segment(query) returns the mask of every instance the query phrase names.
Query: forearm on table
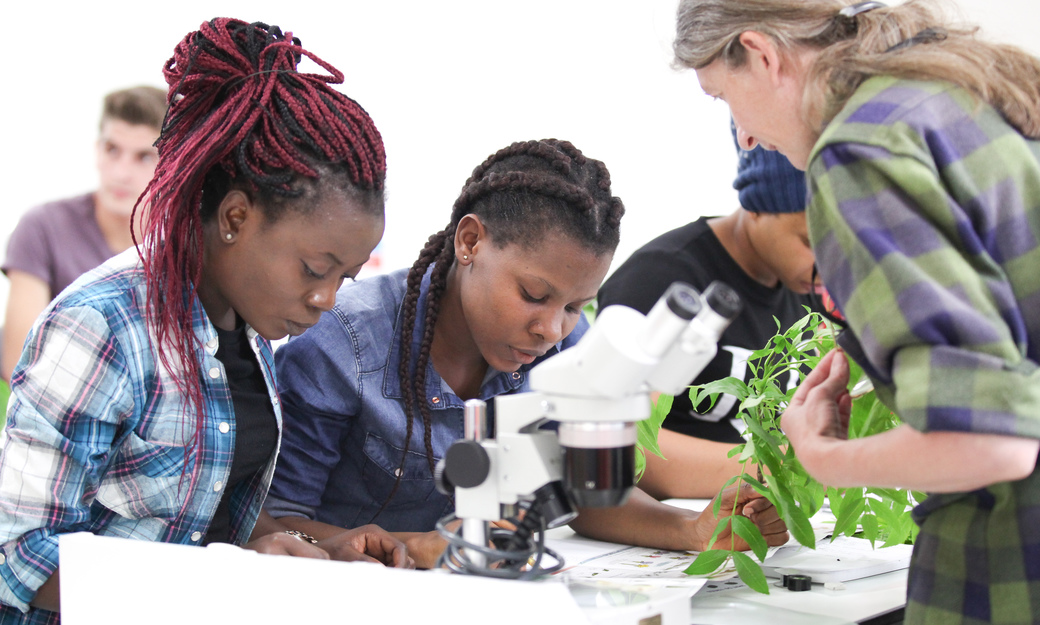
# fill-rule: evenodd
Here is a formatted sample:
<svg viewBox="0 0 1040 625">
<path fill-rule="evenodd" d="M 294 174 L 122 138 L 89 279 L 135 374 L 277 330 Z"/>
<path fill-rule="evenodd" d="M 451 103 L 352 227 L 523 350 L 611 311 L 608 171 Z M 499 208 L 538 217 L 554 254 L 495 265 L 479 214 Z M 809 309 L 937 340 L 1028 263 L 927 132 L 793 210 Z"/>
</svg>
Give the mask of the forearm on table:
<svg viewBox="0 0 1040 625">
<path fill-rule="evenodd" d="M 691 528 L 699 513 L 661 503 L 636 487 L 632 492 L 625 505 L 619 507 L 599 508 L 583 508 L 576 519 L 569 524 L 579 534 L 595 539 L 610 542 L 662 549 L 681 550 L 693 548 Z"/>
<path fill-rule="evenodd" d="M 874 436 L 851 440 L 825 439 L 819 452 L 803 459 L 806 469 L 821 482 L 836 487 L 868 486 L 909 488 L 930 492 L 966 492 L 1000 482 L 1020 480 L 1031 474 L 1035 468 L 1040 440 L 989 434 L 950 432 L 920 432 L 907 425 L 902 426 Z"/>
<path fill-rule="evenodd" d="M 306 518 L 307 517 L 289 515 L 276 518 L 272 517 L 267 511 L 263 511 L 251 536 L 253 540 L 268 534 L 293 530 L 302 532 L 311 536 L 318 540 L 326 539 L 344 532 L 345 528 Z"/>
<path fill-rule="evenodd" d="M 679 498 L 710 498 L 717 495 L 727 480 L 742 471 L 737 459 L 726 457 L 735 444 L 705 440 L 662 429 L 659 434 L 658 443 L 665 458 L 646 452 L 646 469 L 638 486 L 656 499 Z"/>
</svg>

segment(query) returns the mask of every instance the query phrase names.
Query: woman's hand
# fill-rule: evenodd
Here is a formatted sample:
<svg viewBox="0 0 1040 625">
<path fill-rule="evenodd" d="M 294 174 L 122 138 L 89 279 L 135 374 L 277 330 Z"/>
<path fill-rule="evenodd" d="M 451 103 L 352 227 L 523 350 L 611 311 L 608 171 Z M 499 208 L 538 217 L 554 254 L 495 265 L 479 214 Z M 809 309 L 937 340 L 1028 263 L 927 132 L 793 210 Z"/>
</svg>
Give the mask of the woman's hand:
<svg viewBox="0 0 1040 625">
<path fill-rule="evenodd" d="M 757 526 L 769 546 L 777 546 L 785 544 L 789 539 L 786 525 L 771 502 L 745 483 L 738 489 L 734 487 L 727 488 L 721 495 L 719 519 L 736 513 L 749 519 Z M 694 530 L 696 535 L 694 550 L 703 551 L 713 548 L 730 549 L 745 551 L 750 549 L 750 545 L 732 532 L 731 526 L 727 526 L 720 534 L 713 545 L 709 545 L 708 541 L 718 525 L 718 519 L 712 514 L 714 499 L 697 517 Z"/>
<path fill-rule="evenodd" d="M 388 566 L 411 569 L 416 568 L 416 562 L 410 555 L 405 543 L 376 525 L 367 525 L 344 531 L 319 541 L 316 546 L 326 551 L 334 560 L 347 561 L 361 561 L 378 562 Z"/>
<path fill-rule="evenodd" d="M 397 537 L 402 539 L 407 546 L 409 554 L 414 558 L 415 567 L 421 569 L 433 569 L 437 567 L 438 560 L 447 547 L 447 541 L 436 531 L 420 532 L 396 533 Z M 452 530 L 461 522 L 457 521 L 447 527 Z"/>
<path fill-rule="evenodd" d="M 846 388 L 849 380 L 849 367 L 844 352 L 832 349 L 821 361 L 799 386 L 781 418 L 781 427 L 797 454 L 799 460 L 810 474 L 815 475 L 819 464 L 819 455 L 827 445 L 847 439 L 852 400 Z"/>
<path fill-rule="evenodd" d="M 246 544 L 244 548 L 261 553 L 275 555 L 285 555 L 297 557 L 303 557 L 330 560 L 330 554 L 317 546 L 286 533 L 282 532 L 265 535 Z"/>
<path fill-rule="evenodd" d="M 414 558 L 416 568 L 423 569 L 432 569 L 437 567 L 437 563 L 449 543 L 436 531 L 428 532 L 398 532 L 393 535 L 404 541 L 407 546 L 409 554 Z M 516 527 L 510 522 L 506 520 L 490 522 L 490 526 L 515 531 Z M 452 532 L 456 532 L 461 524 L 461 520 L 456 520 L 446 525 L 446 529 Z M 494 546 L 489 542 L 488 547 Z"/>
</svg>

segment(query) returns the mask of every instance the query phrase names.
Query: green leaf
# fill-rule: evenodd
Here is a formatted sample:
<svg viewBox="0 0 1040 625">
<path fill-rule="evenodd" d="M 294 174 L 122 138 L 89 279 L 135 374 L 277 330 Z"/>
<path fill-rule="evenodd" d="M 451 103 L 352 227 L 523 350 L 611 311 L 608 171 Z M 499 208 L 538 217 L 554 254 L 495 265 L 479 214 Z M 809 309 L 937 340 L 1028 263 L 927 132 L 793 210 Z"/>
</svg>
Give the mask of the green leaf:
<svg viewBox="0 0 1040 625">
<path fill-rule="evenodd" d="M 738 457 L 738 461 L 741 463 L 746 463 L 750 459 L 754 457 L 755 450 L 753 445 L 748 445 L 741 445 L 737 448 L 734 449 L 740 449 L 740 454 Z"/>
<path fill-rule="evenodd" d="M 659 457 L 664 458 L 663 454 L 658 444 L 658 438 L 661 426 L 671 408 L 674 396 L 661 394 L 653 404 L 650 417 L 637 422 L 636 473 L 637 482 L 645 471 L 647 450 Z"/>
<path fill-rule="evenodd" d="M 664 458 L 663 454 L 658 444 L 658 439 L 660 426 L 650 422 L 650 419 L 647 419 L 636 422 L 637 430 L 637 443 L 645 450 L 655 454 L 659 457 Z"/>
<path fill-rule="evenodd" d="M 762 594 L 769 594 L 768 583 L 760 565 L 754 561 L 744 553 L 740 552 L 733 552 L 732 556 L 739 578 L 750 588 Z"/>
<path fill-rule="evenodd" d="M 729 377 L 710 382 L 703 385 L 691 387 L 693 389 L 699 389 L 710 394 L 725 393 L 736 397 L 742 399 L 748 396 L 749 392 L 748 386 L 741 380 L 735 377 Z M 692 393 L 690 398 L 693 399 Z"/>
<path fill-rule="evenodd" d="M 834 536 L 843 535 L 852 536 L 857 531 L 860 518 L 867 505 L 861 495 L 858 499 L 853 498 L 850 502 L 847 497 L 842 507 L 841 513 L 837 518 L 833 534 Z"/>
<path fill-rule="evenodd" d="M 720 518 L 707 544 L 714 549 L 716 541 L 721 533 L 729 526 L 733 515 L 727 515 Z M 718 513 L 716 513 L 716 517 L 718 518 Z"/>
<path fill-rule="evenodd" d="M 763 395 L 756 395 L 746 398 L 741 404 L 741 409 L 747 410 L 756 406 L 766 399 Z"/>
<path fill-rule="evenodd" d="M 882 547 L 887 547 L 905 543 L 911 532 L 911 528 L 914 524 L 911 517 L 907 515 L 898 516 L 896 521 L 888 527 L 889 533 Z"/>
<path fill-rule="evenodd" d="M 875 515 L 867 513 L 862 515 L 860 519 L 860 524 L 862 528 L 863 537 L 871 542 L 872 546 L 874 546 L 879 534 L 879 529 L 877 517 Z"/>
<path fill-rule="evenodd" d="M 760 562 L 764 560 L 767 554 L 768 546 L 766 541 L 758 527 L 751 521 L 745 517 L 740 515 L 733 515 L 731 522 L 734 532 L 748 543 Z"/>
<path fill-rule="evenodd" d="M 905 506 L 909 503 L 908 495 L 907 491 L 891 488 L 869 488 L 866 492 L 874 494 L 880 497 Z"/>
<path fill-rule="evenodd" d="M 685 573 L 689 575 L 707 575 L 716 571 L 726 560 L 730 555 L 731 551 L 719 549 L 714 549 L 701 552 L 693 562 L 685 569 Z"/>
<path fill-rule="evenodd" d="M 805 513 L 792 502 L 785 500 L 781 500 L 782 506 L 782 513 L 789 530 L 794 538 L 802 545 L 810 548 L 815 549 L 815 535 L 812 528 L 811 523 Z"/>
</svg>

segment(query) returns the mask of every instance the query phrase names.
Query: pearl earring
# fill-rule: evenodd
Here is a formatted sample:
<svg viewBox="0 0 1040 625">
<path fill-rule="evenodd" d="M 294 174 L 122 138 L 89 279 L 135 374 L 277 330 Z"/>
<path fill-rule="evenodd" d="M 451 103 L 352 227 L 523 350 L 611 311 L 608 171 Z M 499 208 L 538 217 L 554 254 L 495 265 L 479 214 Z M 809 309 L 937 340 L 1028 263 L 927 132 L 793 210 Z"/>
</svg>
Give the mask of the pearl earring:
<svg viewBox="0 0 1040 625">
<path fill-rule="evenodd" d="M 230 233 L 226 233 L 225 235 L 225 239 L 228 241 L 231 241 L 233 237 L 234 236 Z"/>
<path fill-rule="evenodd" d="M 467 255 L 463 255 L 463 260 L 468 260 L 469 258 L 469 256 Z"/>
</svg>

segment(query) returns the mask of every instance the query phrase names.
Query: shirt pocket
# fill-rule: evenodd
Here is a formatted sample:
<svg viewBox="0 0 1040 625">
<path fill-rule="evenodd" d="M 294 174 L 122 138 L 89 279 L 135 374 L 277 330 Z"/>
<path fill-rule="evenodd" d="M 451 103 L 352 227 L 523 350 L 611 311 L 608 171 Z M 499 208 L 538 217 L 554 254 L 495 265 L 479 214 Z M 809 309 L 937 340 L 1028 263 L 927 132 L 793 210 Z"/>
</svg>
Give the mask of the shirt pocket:
<svg viewBox="0 0 1040 625">
<path fill-rule="evenodd" d="M 401 508 L 413 506 L 418 502 L 425 502 L 436 492 L 424 447 L 419 450 L 409 449 L 402 464 L 403 449 L 372 433 L 367 433 L 363 449 L 365 456 L 364 466 L 362 470 L 362 480 L 375 506 L 380 506 L 386 501 L 392 491 L 400 473 L 400 483 L 392 500 L 387 505 L 387 509 Z"/>
<path fill-rule="evenodd" d="M 197 451 L 192 447 L 186 456 L 184 446 L 162 444 L 143 439 L 136 432 L 130 431 L 115 453 L 113 462 L 100 484 L 96 497 L 97 502 L 124 518 L 139 519 L 156 517 L 163 518 L 174 518 L 180 511 L 184 501 L 189 494 Z"/>
</svg>

